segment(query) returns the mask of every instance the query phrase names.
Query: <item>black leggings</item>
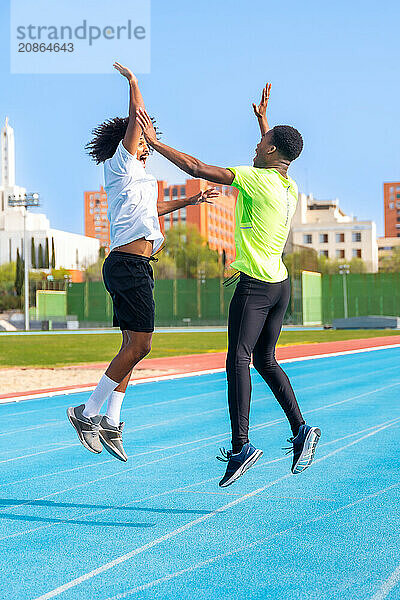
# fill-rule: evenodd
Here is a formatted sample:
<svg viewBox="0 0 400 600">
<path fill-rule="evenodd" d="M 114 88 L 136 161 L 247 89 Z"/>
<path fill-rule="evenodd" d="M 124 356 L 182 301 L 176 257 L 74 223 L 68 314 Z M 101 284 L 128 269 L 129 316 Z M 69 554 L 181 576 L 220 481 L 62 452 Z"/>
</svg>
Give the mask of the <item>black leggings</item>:
<svg viewBox="0 0 400 600">
<path fill-rule="evenodd" d="M 270 283 L 258 280 L 243 273 L 242 272 L 229 308 L 228 334 L 229 344 L 226 364 L 228 384 L 228 398 L 232 432 L 232 444 L 233 452 L 239 452 L 243 445 L 248 442 L 249 416 L 251 392 L 251 382 L 249 366 L 252 353 L 254 366 L 269 386 L 283 409 L 289 421 L 293 434 L 296 435 L 300 426 L 304 421 L 297 403 L 295 395 L 287 376 L 275 360 L 275 348 L 281 329 L 290 296 L 290 283 L 288 279 L 278 283 Z"/>
</svg>

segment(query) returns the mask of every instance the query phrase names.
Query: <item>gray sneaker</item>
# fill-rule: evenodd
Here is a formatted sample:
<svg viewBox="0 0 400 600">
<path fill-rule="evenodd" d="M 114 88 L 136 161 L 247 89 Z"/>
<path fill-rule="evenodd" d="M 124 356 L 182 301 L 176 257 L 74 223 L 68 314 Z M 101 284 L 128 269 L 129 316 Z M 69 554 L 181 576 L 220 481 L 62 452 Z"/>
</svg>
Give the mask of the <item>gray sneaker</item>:
<svg viewBox="0 0 400 600">
<path fill-rule="evenodd" d="M 83 415 L 83 411 L 86 406 L 83 404 L 76 407 L 69 407 L 67 410 L 67 415 L 69 420 L 76 431 L 79 439 L 85 448 L 92 452 L 97 454 L 102 452 L 102 446 L 99 439 L 99 424 L 101 420 L 101 415 L 97 415 L 93 417 L 88 418 Z"/>
<path fill-rule="evenodd" d="M 124 450 L 122 442 L 122 432 L 124 425 L 122 421 L 117 428 L 114 424 L 113 426 L 106 415 L 101 418 L 99 426 L 99 438 L 105 449 L 114 457 L 124 462 L 127 462 L 127 456 Z"/>
</svg>

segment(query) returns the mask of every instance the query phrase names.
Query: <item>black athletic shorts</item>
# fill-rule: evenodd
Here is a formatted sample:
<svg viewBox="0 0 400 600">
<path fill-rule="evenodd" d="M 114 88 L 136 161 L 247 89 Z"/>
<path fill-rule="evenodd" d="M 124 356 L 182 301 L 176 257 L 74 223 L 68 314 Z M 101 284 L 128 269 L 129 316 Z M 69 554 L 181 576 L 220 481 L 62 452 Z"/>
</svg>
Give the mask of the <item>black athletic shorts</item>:
<svg viewBox="0 0 400 600">
<path fill-rule="evenodd" d="M 113 326 L 118 327 L 122 330 L 128 330 L 140 332 L 154 332 L 154 322 L 155 306 L 153 294 L 154 286 L 153 271 L 150 263 L 151 259 L 143 256 L 117 251 L 112 251 L 105 260 L 103 266 L 103 278 L 105 286 L 113 301 Z"/>
</svg>

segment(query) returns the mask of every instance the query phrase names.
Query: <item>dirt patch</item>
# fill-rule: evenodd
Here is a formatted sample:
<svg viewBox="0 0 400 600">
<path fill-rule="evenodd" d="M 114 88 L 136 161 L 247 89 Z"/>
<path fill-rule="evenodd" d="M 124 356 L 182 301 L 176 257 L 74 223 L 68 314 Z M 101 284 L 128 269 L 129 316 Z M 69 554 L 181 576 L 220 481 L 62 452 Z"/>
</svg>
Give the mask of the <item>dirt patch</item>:
<svg viewBox="0 0 400 600">
<path fill-rule="evenodd" d="M 59 388 L 65 386 L 77 386 L 96 385 L 104 372 L 105 368 L 83 367 L 59 367 L 57 368 L 8 368 L 0 370 L 0 395 L 3 395 L 15 392 L 22 392 L 53 388 Z M 176 369 L 136 369 L 132 375 L 132 379 L 144 378 L 175 373 Z"/>
</svg>

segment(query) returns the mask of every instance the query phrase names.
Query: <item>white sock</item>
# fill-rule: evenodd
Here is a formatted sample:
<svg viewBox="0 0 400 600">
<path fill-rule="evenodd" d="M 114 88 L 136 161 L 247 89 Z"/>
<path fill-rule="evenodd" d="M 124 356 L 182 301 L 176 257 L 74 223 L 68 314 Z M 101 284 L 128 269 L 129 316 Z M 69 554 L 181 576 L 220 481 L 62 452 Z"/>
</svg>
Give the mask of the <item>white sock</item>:
<svg viewBox="0 0 400 600">
<path fill-rule="evenodd" d="M 102 406 L 104 402 L 113 391 L 120 383 L 114 381 L 104 374 L 101 378 L 97 386 L 85 404 L 85 407 L 82 414 L 86 417 L 91 417 L 99 414 Z"/>
<path fill-rule="evenodd" d="M 125 394 L 125 392 L 113 391 L 108 399 L 106 414 L 110 423 L 116 427 L 118 427 L 120 423 L 120 413 L 122 404 Z"/>
</svg>

